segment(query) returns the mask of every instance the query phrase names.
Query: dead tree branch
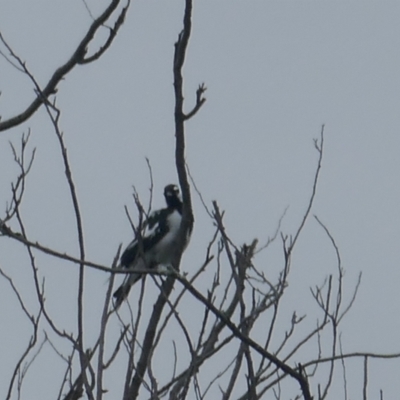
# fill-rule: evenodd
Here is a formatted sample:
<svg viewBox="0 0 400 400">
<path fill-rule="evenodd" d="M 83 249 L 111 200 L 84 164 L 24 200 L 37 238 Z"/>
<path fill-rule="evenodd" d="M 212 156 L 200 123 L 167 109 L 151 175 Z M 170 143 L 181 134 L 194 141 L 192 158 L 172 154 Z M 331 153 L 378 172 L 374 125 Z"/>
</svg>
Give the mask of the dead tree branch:
<svg viewBox="0 0 400 400">
<path fill-rule="evenodd" d="M 241 342 L 246 344 L 252 348 L 263 357 L 267 359 L 277 366 L 280 369 L 296 380 L 300 386 L 305 400 L 312 400 L 308 382 L 306 377 L 301 373 L 297 371 L 283 362 L 275 356 L 267 351 L 252 339 L 241 332 L 240 328 L 231 322 L 230 318 L 226 317 L 225 313 L 219 310 L 198 291 L 183 277 L 177 273 L 173 275 L 192 295 L 202 303 L 225 325 L 230 329 L 234 336 L 236 336 Z"/>
<path fill-rule="evenodd" d="M 59 109 L 55 106 L 55 101 L 51 106 L 46 100 L 45 105 L 47 113 L 50 119 L 59 142 L 62 158 L 64 164 L 66 181 L 68 185 L 73 207 L 73 211 L 75 218 L 77 231 L 79 252 L 81 261 L 79 267 L 78 292 L 78 301 L 77 308 L 78 332 L 77 341 L 78 351 L 86 392 L 90 400 L 94 400 L 93 387 L 88 382 L 87 377 L 85 372 L 89 362 L 84 347 L 83 337 L 84 328 L 83 323 L 84 319 L 83 314 L 83 301 L 85 265 L 81 262 L 85 260 L 85 250 L 83 228 L 81 213 L 77 195 L 77 192 L 73 178 L 71 169 L 67 153 L 67 149 L 64 141 L 63 134 L 60 129 L 59 124 L 60 113 Z"/>
<path fill-rule="evenodd" d="M 19 114 L 15 116 L 0 122 L 0 131 L 4 131 L 16 126 L 28 120 L 51 95 L 57 93 L 57 87 L 61 80 L 77 65 L 90 63 L 97 59 L 109 48 L 123 23 L 126 14 L 130 4 L 130 0 L 128 0 L 127 4 L 120 13 L 114 26 L 110 31 L 109 36 L 105 43 L 96 53 L 91 56 L 86 57 L 87 51 L 90 44 L 93 40 L 100 28 L 109 20 L 120 4 L 120 0 L 112 0 L 108 6 L 100 16 L 93 21 L 86 34 L 79 44 L 69 60 L 55 71 L 44 88 L 37 93 L 37 96 L 25 110 Z M 0 40 L 6 47 L 14 59 L 16 59 L 21 69 L 26 73 L 27 69 L 25 64 L 20 58 L 16 56 L 9 45 L 0 33 Z"/>
<path fill-rule="evenodd" d="M 183 79 L 182 72 L 191 31 L 192 0 L 186 0 L 183 22 L 183 28 L 175 45 L 175 50 L 173 66 L 175 97 L 175 134 L 176 142 L 175 159 L 179 182 L 182 191 L 183 205 L 182 220 L 176 253 L 173 258 L 173 265 L 178 271 L 184 246 L 186 239 L 190 234 L 193 228 L 194 220 L 189 183 L 187 173 L 185 166 L 185 132 L 184 128 L 185 116 L 183 110 Z M 149 361 L 151 356 L 157 328 L 162 312 L 174 285 L 174 277 L 170 276 L 162 284 L 160 294 L 154 306 L 153 312 L 146 331 L 141 353 L 136 370 L 128 390 L 124 393 L 124 400 L 133 399 L 137 398 L 146 371 L 149 365 Z"/>
</svg>

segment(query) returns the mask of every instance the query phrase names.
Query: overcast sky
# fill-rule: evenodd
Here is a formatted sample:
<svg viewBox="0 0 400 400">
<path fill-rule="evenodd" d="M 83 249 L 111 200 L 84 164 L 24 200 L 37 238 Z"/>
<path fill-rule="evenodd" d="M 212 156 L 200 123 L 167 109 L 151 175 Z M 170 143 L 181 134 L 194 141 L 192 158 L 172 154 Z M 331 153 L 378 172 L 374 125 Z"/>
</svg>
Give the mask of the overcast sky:
<svg viewBox="0 0 400 400">
<path fill-rule="evenodd" d="M 400 113 L 400 3 L 316 1 L 201 1 L 195 2 L 192 34 L 185 71 L 185 96 L 188 109 L 194 104 L 196 87 L 204 81 L 207 101 L 197 116 L 187 123 L 187 160 L 193 176 L 208 205 L 215 198 L 226 212 L 226 226 L 238 245 L 258 237 L 261 243 L 272 235 L 285 208 L 289 207 L 282 224 L 283 233 L 294 233 L 307 207 L 318 157 L 312 143 L 325 123 L 325 144 L 323 165 L 313 212 L 328 226 L 340 249 L 349 296 L 361 270 L 364 276 L 357 300 L 342 327 L 344 351 L 398 352 L 400 335 L 399 294 L 400 191 L 399 187 Z M 112 47 L 98 62 L 74 69 L 58 87 L 57 102 L 62 110 L 61 125 L 65 135 L 83 213 L 88 258 L 107 265 L 121 242 L 126 246 L 132 235 L 123 207 L 131 204 L 132 184 L 147 202 L 149 179 L 145 156 L 151 161 L 155 181 L 154 208 L 163 206 L 162 190 L 165 184 L 177 182 L 174 161 L 172 62 L 174 44 L 181 28 L 183 1 L 134 0 L 126 21 Z M 7 141 L 17 144 L 22 132 L 32 131 L 31 147 L 37 147 L 36 161 L 29 179 L 23 210 L 30 237 L 57 249 L 77 254 L 73 216 L 56 139 L 43 109 L 24 125 L 0 134 L 0 202 L 3 211 L 10 196 L 8 188 L 17 173 Z M 67 60 L 92 20 L 81 0 L 0 0 L 0 31 L 43 86 L 53 71 Z M 312 314 L 309 287 L 321 283 L 326 275 L 335 272 L 335 255 L 322 229 L 311 217 L 294 254 L 289 308 Z M 0 57 L 0 113 L 5 119 L 23 110 L 35 96 L 30 81 Z M 198 198 L 194 196 L 196 226 L 181 268 L 188 270 L 195 259 L 198 266 L 213 227 Z M 20 246 L 2 238 L 0 242 L 0 264 L 21 285 L 30 285 L 29 267 L 21 267 Z M 370 380 L 370 398 L 377 398 L 382 387 L 388 400 L 399 395 L 398 362 Z M 59 292 L 60 277 L 75 282 L 61 267 L 46 265 L 48 299 L 65 296 Z M 9 346 L 12 358 L 15 342 L 11 311 L 4 317 L 13 327 L 13 331 L 0 333 L 1 341 Z M 94 15 L 98 15 L 107 1 L 86 0 Z M 0 281 L 0 300 L 3 305 L 10 295 L 5 282 Z M 259 260 L 268 272 L 268 258 L 260 255 Z M 106 277 L 96 272 L 93 277 L 104 284 Z M 89 285 L 89 294 L 103 287 Z M 361 376 L 361 363 L 357 364 L 357 377 Z M 371 373 L 379 373 L 371 363 Z M 0 369 L 1 377 L 10 372 Z"/>
</svg>

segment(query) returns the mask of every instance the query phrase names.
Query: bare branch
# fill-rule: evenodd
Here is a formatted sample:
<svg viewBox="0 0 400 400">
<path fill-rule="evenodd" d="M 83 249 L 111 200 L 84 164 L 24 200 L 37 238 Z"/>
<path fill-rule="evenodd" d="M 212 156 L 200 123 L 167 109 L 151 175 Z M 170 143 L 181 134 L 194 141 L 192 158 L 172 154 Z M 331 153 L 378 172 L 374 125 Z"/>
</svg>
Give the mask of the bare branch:
<svg viewBox="0 0 400 400">
<path fill-rule="evenodd" d="M 346 400 L 348 399 L 348 395 L 346 371 L 346 364 L 344 359 L 341 360 L 341 361 L 343 373 L 343 382 L 344 396 L 344 400 Z M 343 350 L 342 346 L 341 335 L 339 335 L 339 341 L 340 351 L 340 355 L 343 355 Z"/>
<path fill-rule="evenodd" d="M 272 354 L 263 349 L 260 345 L 247 336 L 243 335 L 238 327 L 232 323 L 230 319 L 226 317 L 225 313 L 220 311 L 199 292 L 183 277 L 176 273 L 175 278 L 196 298 L 209 308 L 212 313 L 217 316 L 219 320 L 227 326 L 237 338 L 248 345 L 261 355 L 269 360 L 284 372 L 297 380 L 301 388 L 305 400 L 310 400 L 312 399 L 306 378 L 300 373 L 290 367 Z"/>
<path fill-rule="evenodd" d="M 99 345 L 99 349 L 97 371 L 96 375 L 97 379 L 97 389 L 96 400 L 101 400 L 103 393 L 103 372 L 105 367 L 104 362 L 105 337 L 107 324 L 110 314 L 108 310 L 111 299 L 112 291 L 114 280 L 115 275 L 112 273 L 109 283 L 104 303 L 100 326 Z M 115 256 L 112 264 L 112 268 L 116 268 L 119 258 L 121 249 L 121 245 L 120 245 Z"/>
<path fill-rule="evenodd" d="M 83 336 L 84 327 L 83 326 L 83 301 L 84 279 L 84 269 L 85 265 L 81 262 L 85 260 L 85 249 L 84 240 L 82 219 L 76 190 L 67 153 L 67 149 L 63 138 L 63 134 L 59 127 L 60 112 L 53 103 L 52 107 L 46 100 L 45 105 L 47 113 L 53 125 L 60 147 L 65 170 L 65 175 L 69 189 L 71 198 L 73 204 L 73 208 L 76 224 L 78 239 L 78 243 L 81 263 L 79 269 L 78 294 L 78 313 L 77 317 L 78 327 L 78 335 L 77 340 L 78 352 L 86 390 L 89 400 L 94 400 L 94 395 L 92 391 L 92 387 L 89 385 L 85 371 L 88 365 L 90 368 L 90 363 L 87 359 L 86 353 L 84 349 Z"/>
<path fill-rule="evenodd" d="M 148 362 L 152 349 L 157 326 L 163 309 L 172 290 L 174 281 L 174 277 L 169 277 L 162 283 L 162 290 L 154 306 L 152 314 L 149 321 L 142 347 L 142 351 L 136 367 L 136 371 L 127 392 L 124 395 L 124 400 L 133 399 L 137 398 L 140 386 L 142 384 L 145 372 L 147 370 Z"/>
<path fill-rule="evenodd" d="M 104 45 L 100 47 L 98 51 L 92 55 L 81 60 L 79 64 L 87 64 L 92 62 L 100 58 L 111 45 L 117 34 L 120 28 L 124 22 L 131 0 L 127 0 L 127 5 L 123 8 L 116 21 L 113 28 L 109 28 L 109 35 Z"/>
<path fill-rule="evenodd" d="M 0 275 L 4 277 L 8 282 L 12 290 L 16 296 L 18 300 L 20 306 L 26 316 L 31 323 L 33 327 L 33 331 L 28 343 L 26 347 L 18 361 L 14 369 L 10 382 L 6 399 L 8 400 L 11 398 L 14 385 L 16 379 L 19 373 L 19 388 L 22 383 L 22 381 L 29 366 L 22 369 L 22 364 L 36 344 L 37 341 L 38 327 L 41 314 L 41 309 L 36 317 L 35 317 L 29 313 L 21 296 L 18 290 L 14 284 L 11 278 L 0 268 Z M 43 346 L 39 346 L 39 353 L 42 347 Z M 36 356 L 31 360 L 33 361 Z"/>
<path fill-rule="evenodd" d="M 364 359 L 364 374 L 363 391 L 363 400 L 367 400 L 367 395 L 368 377 L 368 356 L 365 356 Z"/>
<path fill-rule="evenodd" d="M 6 211 L 6 217 L 1 221 L 0 219 L 0 227 L 10 220 L 12 219 L 20 205 L 25 191 L 25 183 L 28 175 L 32 167 L 35 157 L 36 149 L 34 148 L 30 154 L 28 162 L 26 162 L 26 157 L 27 147 L 30 137 L 31 130 L 28 130 L 28 134 L 23 134 L 21 138 L 21 142 L 20 149 L 17 151 L 16 147 L 10 142 L 11 150 L 13 154 L 14 160 L 18 167 L 20 172 L 15 181 L 11 186 L 12 199 L 7 206 Z"/>
<path fill-rule="evenodd" d="M 193 230 L 194 218 L 193 214 L 190 190 L 187 173 L 185 166 L 185 131 L 184 127 L 185 117 L 183 110 L 184 99 L 183 94 L 183 79 L 182 72 L 191 31 L 192 0 L 185 0 L 185 7 L 183 23 L 183 29 L 179 35 L 178 40 L 175 44 L 175 49 L 173 65 L 175 100 L 175 135 L 176 139 L 175 154 L 176 167 L 180 185 L 182 191 L 183 205 L 183 213 L 180 238 L 181 248 L 176 257 L 175 268 L 179 265 L 184 243 L 187 236 Z"/>
<path fill-rule="evenodd" d="M 337 360 L 343 360 L 349 358 L 364 358 L 366 357 L 380 359 L 395 359 L 400 358 L 400 352 L 394 353 L 381 353 L 361 352 L 351 352 L 353 353 L 348 353 L 337 355 L 333 357 L 320 358 L 318 359 L 309 361 L 303 364 L 303 367 L 306 367 L 320 363 L 331 362 L 332 360 L 336 361 Z"/>
<path fill-rule="evenodd" d="M 314 145 L 319 155 L 319 157 L 314 179 L 311 196 L 305 213 L 303 217 L 299 227 L 296 232 L 295 235 L 287 249 L 289 256 L 292 251 L 303 228 L 307 220 L 312 208 L 317 189 L 318 181 L 319 176 L 322 164 L 323 153 L 324 135 L 324 125 L 322 125 L 320 136 L 320 140 L 314 139 Z"/>
<path fill-rule="evenodd" d="M 184 120 L 187 120 L 191 118 L 200 110 L 201 106 L 205 103 L 206 99 L 203 96 L 203 95 L 207 88 L 206 88 L 204 83 L 202 83 L 198 88 L 196 92 L 196 103 L 194 107 L 188 114 L 184 115 Z"/>
<path fill-rule="evenodd" d="M 176 253 L 173 258 L 173 265 L 178 271 L 184 247 L 187 238 L 193 229 L 194 219 L 191 200 L 191 196 L 185 164 L 185 150 L 184 127 L 185 117 L 183 111 L 183 85 L 182 70 L 191 31 L 191 22 L 192 0 L 186 0 L 184 15 L 183 29 L 175 46 L 175 50 L 173 67 L 175 96 L 175 129 L 176 143 L 175 158 L 177 171 L 183 199 L 183 212 Z M 146 371 L 153 346 L 157 327 L 162 311 L 173 288 L 174 282 L 174 277 L 169 277 L 162 283 L 161 292 L 156 302 L 148 325 L 143 343 L 142 352 L 138 362 L 135 374 L 133 378 L 128 392 L 125 391 L 124 400 L 133 399 L 137 398 L 140 386 L 143 381 L 145 371 Z"/>
<path fill-rule="evenodd" d="M 110 18 L 120 3 L 120 0 L 112 0 L 106 9 L 98 18 L 93 21 L 86 34 L 77 47 L 73 54 L 68 61 L 57 69 L 43 89 L 38 91 L 38 95 L 40 93 L 26 109 L 26 110 L 15 116 L 0 122 L 0 131 L 5 131 L 22 123 L 29 119 L 39 108 L 48 97 L 57 92 L 57 87 L 60 82 L 76 65 L 90 62 L 100 57 L 111 44 L 123 22 L 123 21 L 131 0 L 128 0 L 127 6 L 121 11 L 113 30 L 110 31 L 110 35 L 105 44 L 101 47 L 99 51 L 92 56 L 84 59 L 89 45 L 92 41 L 98 31 Z M 17 61 L 22 70 L 26 73 L 25 63 L 12 52 L 12 55 Z M 1 41 L 6 44 L 4 38 L 0 37 Z M 12 48 L 7 45 L 9 50 Z"/>
</svg>

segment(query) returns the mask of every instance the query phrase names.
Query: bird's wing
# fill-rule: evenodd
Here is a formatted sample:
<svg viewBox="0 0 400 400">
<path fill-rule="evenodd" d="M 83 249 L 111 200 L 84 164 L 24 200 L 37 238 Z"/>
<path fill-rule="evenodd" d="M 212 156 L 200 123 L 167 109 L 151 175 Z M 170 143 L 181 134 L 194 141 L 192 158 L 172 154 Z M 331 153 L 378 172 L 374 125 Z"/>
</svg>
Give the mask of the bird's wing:
<svg viewBox="0 0 400 400">
<path fill-rule="evenodd" d="M 163 236 L 168 230 L 168 225 L 166 219 L 166 209 L 158 210 L 151 213 L 143 225 L 143 230 L 142 234 L 131 242 L 124 251 L 121 257 L 121 265 L 127 268 L 131 267 L 133 262 L 138 259 L 141 253 L 144 254 L 154 246 Z"/>
<path fill-rule="evenodd" d="M 138 251 L 138 240 L 135 238 L 127 247 L 124 251 L 121 256 L 120 262 L 121 266 L 128 268 L 130 267 L 130 266 L 134 261 L 137 257 Z"/>
</svg>

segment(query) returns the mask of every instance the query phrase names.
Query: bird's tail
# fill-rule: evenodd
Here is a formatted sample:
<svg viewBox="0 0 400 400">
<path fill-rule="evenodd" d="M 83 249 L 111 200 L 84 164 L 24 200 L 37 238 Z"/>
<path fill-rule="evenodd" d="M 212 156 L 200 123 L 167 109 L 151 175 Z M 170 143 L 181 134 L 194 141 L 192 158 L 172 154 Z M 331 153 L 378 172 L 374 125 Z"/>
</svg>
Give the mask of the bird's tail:
<svg viewBox="0 0 400 400">
<path fill-rule="evenodd" d="M 118 309 L 125 299 L 127 298 L 131 288 L 137 281 L 141 279 L 143 275 L 138 273 L 130 273 L 126 275 L 126 276 L 122 285 L 115 291 L 113 295 L 114 301 L 114 309 Z M 134 270 L 136 268 L 140 269 L 145 267 L 146 265 L 143 259 L 139 258 L 133 263 L 129 267 Z"/>
<path fill-rule="evenodd" d="M 143 274 L 139 274 L 131 273 L 125 279 L 125 280 L 121 286 L 115 291 L 113 295 L 114 303 L 114 309 L 118 309 L 125 299 L 127 298 L 131 288 L 134 283 L 141 279 L 142 275 Z"/>
</svg>

